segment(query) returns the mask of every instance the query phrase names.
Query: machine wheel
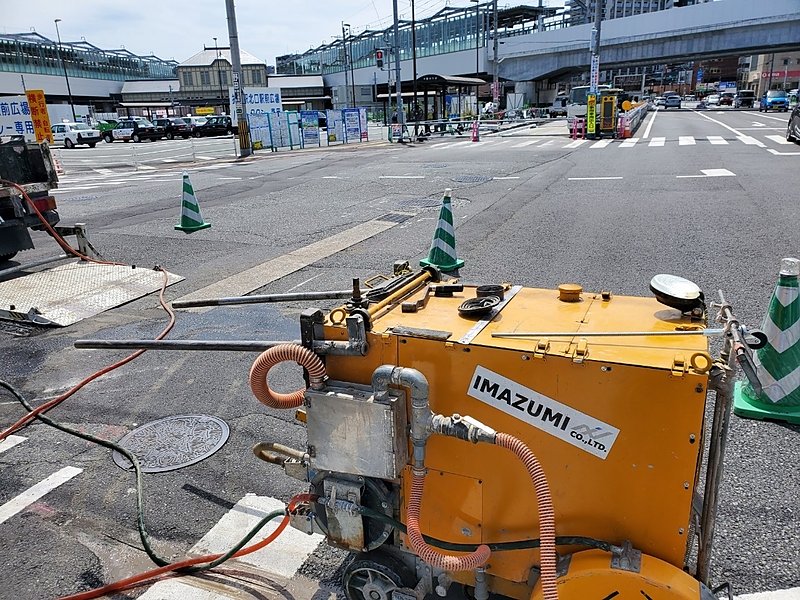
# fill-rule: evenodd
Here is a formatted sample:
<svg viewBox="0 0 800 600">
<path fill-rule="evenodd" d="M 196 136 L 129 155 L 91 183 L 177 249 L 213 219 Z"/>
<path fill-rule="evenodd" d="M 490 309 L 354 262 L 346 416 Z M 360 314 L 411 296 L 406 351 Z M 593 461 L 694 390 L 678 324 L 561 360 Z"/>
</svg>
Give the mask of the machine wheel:
<svg viewBox="0 0 800 600">
<path fill-rule="evenodd" d="M 201 137 L 201 133 L 199 131 L 195 131 L 193 134 L 195 138 L 199 138 Z"/>
<path fill-rule="evenodd" d="M 139 135 L 134 133 L 131 138 L 135 144 L 141 142 L 141 139 Z"/>
<path fill-rule="evenodd" d="M 415 583 L 414 578 L 409 569 L 399 560 L 384 552 L 376 552 L 358 554 L 345 570 L 343 577 L 343 586 L 348 600 L 391 600 L 393 591 L 399 588 L 408 587 L 413 587 Z"/>
<path fill-rule="evenodd" d="M 169 140 L 173 140 L 174 138 L 174 134 L 171 132 L 167 132 L 166 134 L 166 138 Z"/>
<path fill-rule="evenodd" d="M 64 144 L 65 148 L 69 149 L 73 149 L 75 146 L 71 139 L 67 138 L 66 138 L 64 142 Z"/>
<path fill-rule="evenodd" d="M 103 138 L 106 143 L 112 143 L 113 141 L 113 136 L 108 135 Z"/>
<path fill-rule="evenodd" d="M 17 252 L 12 252 L 12 253 L 0 255 L 0 263 L 6 262 L 9 261 L 16 256 Z"/>
</svg>

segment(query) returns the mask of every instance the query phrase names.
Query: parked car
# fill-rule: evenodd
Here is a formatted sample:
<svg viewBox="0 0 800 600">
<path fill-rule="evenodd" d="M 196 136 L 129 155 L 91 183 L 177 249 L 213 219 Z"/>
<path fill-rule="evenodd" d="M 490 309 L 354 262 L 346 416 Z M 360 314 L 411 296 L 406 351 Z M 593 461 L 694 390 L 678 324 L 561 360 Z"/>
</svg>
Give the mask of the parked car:
<svg viewBox="0 0 800 600">
<path fill-rule="evenodd" d="M 84 123 L 68 122 L 54 124 L 51 128 L 55 144 L 62 143 L 64 147 L 69 149 L 81 144 L 85 144 L 92 148 L 102 139 L 100 130 L 93 129 Z"/>
<path fill-rule="evenodd" d="M 107 131 L 103 133 L 103 138 L 108 144 L 118 139 L 127 142 L 131 140 L 137 143 L 147 139 L 154 141 L 161 139 L 165 134 L 163 128 L 154 125 L 147 120 L 121 119 L 114 129 Z"/>
<path fill-rule="evenodd" d="M 663 105 L 665 109 L 672 107 L 675 108 L 681 108 L 681 99 L 679 95 L 675 94 L 673 95 L 665 96 Z"/>
<path fill-rule="evenodd" d="M 166 138 L 171 140 L 176 137 L 180 137 L 187 139 L 192 135 L 192 131 L 190 127 L 183 118 L 172 117 L 170 118 L 161 118 L 153 120 L 153 124 L 163 128 L 165 133 Z"/>
<path fill-rule="evenodd" d="M 206 119 L 206 122 L 195 127 L 192 134 L 196 137 L 202 137 L 220 135 L 229 135 L 233 133 L 238 134 L 238 127 L 233 125 L 231 117 L 226 116 L 211 116 Z"/>
<path fill-rule="evenodd" d="M 189 126 L 193 136 L 195 131 L 198 126 L 203 125 L 207 121 L 207 117 L 187 116 L 181 117 Z"/>
<path fill-rule="evenodd" d="M 656 106 L 664 106 L 665 104 L 665 97 L 661 96 L 657 96 L 654 100 L 655 107 Z"/>
<path fill-rule="evenodd" d="M 696 96 L 691 94 L 687 95 L 686 94 L 683 98 L 684 101 L 696 101 Z"/>
<path fill-rule="evenodd" d="M 787 92 L 784 90 L 768 90 L 762 97 L 759 109 L 759 112 L 766 112 L 770 110 L 783 110 L 784 112 L 788 111 L 789 103 Z"/>
<path fill-rule="evenodd" d="M 787 125 L 786 140 L 791 142 L 800 143 L 800 103 L 794 107 L 794 108 L 791 114 Z"/>
<path fill-rule="evenodd" d="M 734 99 L 734 108 L 753 108 L 755 104 L 755 90 L 740 90 L 736 95 Z"/>
<path fill-rule="evenodd" d="M 548 114 L 550 117 L 567 116 L 567 104 L 569 100 L 569 97 L 565 95 L 558 95 L 554 100 L 552 104 L 548 109 Z"/>
<path fill-rule="evenodd" d="M 719 106 L 727 105 L 725 106 L 733 106 L 735 94 L 732 92 L 724 92 L 719 95 Z"/>
<path fill-rule="evenodd" d="M 714 105 L 718 106 L 720 101 L 720 95 L 716 94 L 712 94 L 708 96 L 705 99 L 706 104 L 710 106 Z"/>
</svg>

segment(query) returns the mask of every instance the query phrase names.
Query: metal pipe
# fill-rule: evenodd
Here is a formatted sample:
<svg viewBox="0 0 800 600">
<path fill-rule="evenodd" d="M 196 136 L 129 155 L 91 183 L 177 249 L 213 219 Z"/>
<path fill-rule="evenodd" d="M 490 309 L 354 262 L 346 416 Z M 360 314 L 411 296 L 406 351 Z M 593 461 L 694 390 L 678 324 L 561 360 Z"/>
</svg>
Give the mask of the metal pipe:
<svg viewBox="0 0 800 600">
<path fill-rule="evenodd" d="M 391 295 L 380 302 L 368 308 L 369 316 L 373 316 L 379 311 L 388 305 L 405 296 L 433 277 L 430 271 L 425 270 L 410 282 Z"/>
<path fill-rule="evenodd" d="M 80 339 L 74 342 L 74 347 L 80 349 L 129 349 L 160 350 L 185 350 L 255 352 L 260 352 L 282 344 L 299 344 L 299 341 L 283 341 L 216 340 L 114 340 Z"/>
<path fill-rule="evenodd" d="M 396 83 L 396 106 L 398 122 L 400 126 L 400 139 L 403 139 L 405 124 L 405 117 L 403 108 L 402 91 L 402 79 L 400 62 L 400 48 L 399 27 L 398 4 L 398 0 L 393 0 L 393 12 L 394 22 L 393 24 L 395 60 Z"/>
<path fill-rule="evenodd" d="M 0 278 L 20 271 L 62 260 L 74 258 L 74 256 L 65 254 L 40 260 L 10 268 L 0 271 Z"/>
<path fill-rule="evenodd" d="M 704 329 L 680 331 L 656 332 L 651 331 L 625 332 L 620 331 L 616 332 L 498 332 L 492 333 L 492 337 L 504 338 L 540 337 L 538 338 L 551 337 L 614 337 L 669 336 L 701 335 L 711 337 L 709 336 L 723 335 L 725 329 L 717 328 L 708 328 Z"/>
<path fill-rule="evenodd" d="M 223 306 L 294 301 L 334 299 L 350 298 L 353 294 L 353 290 L 340 290 L 336 291 L 304 292 L 274 294 L 230 297 L 192 300 L 177 300 L 172 302 L 173 308 L 188 308 L 214 306 Z"/>
</svg>

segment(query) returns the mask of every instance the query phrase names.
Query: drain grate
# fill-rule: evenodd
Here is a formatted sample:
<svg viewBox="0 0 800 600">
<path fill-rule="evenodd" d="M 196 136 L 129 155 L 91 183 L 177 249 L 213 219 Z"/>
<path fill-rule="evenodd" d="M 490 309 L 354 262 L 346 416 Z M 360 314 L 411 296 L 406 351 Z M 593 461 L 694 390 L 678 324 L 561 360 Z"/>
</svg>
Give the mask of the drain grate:
<svg viewBox="0 0 800 600">
<path fill-rule="evenodd" d="M 452 178 L 452 181 L 459 183 L 484 183 L 493 179 L 489 176 L 477 175 L 462 175 L 460 176 L 456 176 Z"/>
<path fill-rule="evenodd" d="M 183 415 L 165 418 L 145 424 L 130 432 L 119 441 L 120 445 L 136 456 L 140 463 L 143 472 L 150 473 L 171 471 L 197 463 L 216 453 L 225 443 L 229 436 L 229 428 L 225 422 L 216 417 L 205 415 Z M 132 466 L 129 460 L 115 450 L 113 460 L 120 468 L 131 470 Z"/>
<path fill-rule="evenodd" d="M 445 163 L 429 163 L 423 165 L 423 168 L 432 169 L 438 169 L 447 168 L 449 165 Z"/>
<path fill-rule="evenodd" d="M 441 206 L 441 198 L 429 198 L 416 198 L 404 199 L 398 202 L 399 207 L 404 208 L 411 209 L 432 208 Z"/>
<path fill-rule="evenodd" d="M 393 212 L 378 217 L 377 216 L 375 220 L 387 222 L 398 223 L 402 223 L 408 220 L 414 216 L 410 214 Z"/>
</svg>

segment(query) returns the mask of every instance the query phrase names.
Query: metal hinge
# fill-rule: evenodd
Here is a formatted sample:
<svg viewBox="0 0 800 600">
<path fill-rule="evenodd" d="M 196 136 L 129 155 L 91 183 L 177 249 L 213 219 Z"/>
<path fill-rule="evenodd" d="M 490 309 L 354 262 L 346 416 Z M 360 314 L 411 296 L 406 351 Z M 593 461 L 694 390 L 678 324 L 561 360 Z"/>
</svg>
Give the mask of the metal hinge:
<svg viewBox="0 0 800 600">
<path fill-rule="evenodd" d="M 538 340 L 536 347 L 533 354 L 534 358 L 544 358 L 549 350 L 550 344 L 549 339 L 543 338 Z"/>
<path fill-rule="evenodd" d="M 573 352 L 572 359 L 573 363 L 582 364 L 588 354 L 588 344 L 586 339 L 580 339 L 576 344 L 575 350 Z"/>
<path fill-rule="evenodd" d="M 687 364 L 684 355 L 676 354 L 673 359 L 673 363 L 671 369 L 672 375 L 679 377 L 683 377 L 687 370 Z"/>
</svg>

